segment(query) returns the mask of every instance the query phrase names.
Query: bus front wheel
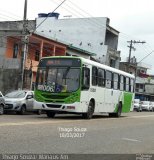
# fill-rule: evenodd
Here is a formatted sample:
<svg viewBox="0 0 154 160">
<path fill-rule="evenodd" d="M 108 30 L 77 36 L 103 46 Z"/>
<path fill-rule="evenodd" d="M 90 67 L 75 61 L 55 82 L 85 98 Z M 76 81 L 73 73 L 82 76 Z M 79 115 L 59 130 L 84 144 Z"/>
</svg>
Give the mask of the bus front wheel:
<svg viewBox="0 0 154 160">
<path fill-rule="evenodd" d="M 52 118 L 54 118 L 55 114 L 54 112 L 48 111 L 46 112 L 47 116 L 47 117 Z"/>
<path fill-rule="evenodd" d="M 93 115 L 94 111 L 94 105 L 92 101 L 90 101 L 87 112 L 82 114 L 82 117 L 85 119 L 91 119 Z"/>
</svg>

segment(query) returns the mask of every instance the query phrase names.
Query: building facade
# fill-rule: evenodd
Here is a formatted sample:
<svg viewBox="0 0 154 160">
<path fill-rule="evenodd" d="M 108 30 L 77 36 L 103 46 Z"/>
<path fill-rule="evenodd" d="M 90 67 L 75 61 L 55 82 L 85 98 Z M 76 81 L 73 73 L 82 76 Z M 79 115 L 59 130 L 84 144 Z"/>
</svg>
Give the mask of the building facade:
<svg viewBox="0 0 154 160">
<path fill-rule="evenodd" d="M 120 51 L 117 51 L 118 44 L 118 40 L 119 32 L 110 26 L 109 23 L 110 22 L 109 18 L 104 17 L 92 18 L 79 18 L 59 19 L 51 14 L 50 16 L 46 15 L 42 15 L 37 18 L 36 19 L 36 33 L 42 33 L 57 40 L 60 40 L 65 42 L 75 47 L 91 52 L 96 54 L 95 59 L 99 62 L 110 66 L 115 68 L 119 68 L 120 56 Z M 45 19 L 46 19 L 40 26 L 38 25 Z M 48 16 L 48 18 L 45 17 Z"/>
<path fill-rule="evenodd" d="M 2 24 L 0 30 L 0 83 L 0 89 L 3 93 L 12 90 L 21 88 L 21 62 L 22 64 L 21 58 L 23 53 L 22 52 L 23 41 L 22 38 L 22 22 L 2 22 Z M 45 35 L 30 33 L 28 36 L 28 43 L 27 47 L 28 49 L 26 54 L 26 58 L 24 66 L 24 77 L 23 88 L 28 89 L 32 89 L 34 85 L 36 79 L 36 75 L 37 67 L 39 61 L 42 57 L 51 56 L 66 56 L 64 55 L 73 56 L 81 56 L 90 59 L 91 55 L 92 56 L 96 54 L 81 49 L 68 44 L 63 43 L 44 36 Z"/>
<path fill-rule="evenodd" d="M 142 101 L 146 101 L 144 100 L 150 101 L 154 101 L 154 76 L 147 74 L 147 70 L 152 68 L 151 67 L 151 66 L 147 64 L 141 62 L 139 63 L 138 64 L 136 60 L 134 60 L 134 56 L 131 60 L 130 64 L 127 62 L 120 62 L 120 69 L 127 72 L 128 71 L 128 67 L 129 67 L 129 71 L 130 73 L 135 75 L 136 79 L 135 80 L 135 97 L 136 99 L 140 99 Z"/>
</svg>

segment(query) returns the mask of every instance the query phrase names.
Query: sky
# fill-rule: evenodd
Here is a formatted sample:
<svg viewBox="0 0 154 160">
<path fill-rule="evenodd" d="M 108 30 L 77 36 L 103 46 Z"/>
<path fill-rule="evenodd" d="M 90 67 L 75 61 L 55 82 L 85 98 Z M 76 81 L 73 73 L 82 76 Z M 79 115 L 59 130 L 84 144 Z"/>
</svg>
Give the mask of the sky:
<svg viewBox="0 0 154 160">
<path fill-rule="evenodd" d="M 126 60 L 129 54 L 129 49 L 127 46 L 130 44 L 126 41 L 134 40 L 139 41 L 145 41 L 145 44 L 133 44 L 136 49 L 135 51 L 132 51 L 132 56 L 136 56 L 138 63 L 141 59 L 143 63 L 151 65 L 151 70 L 147 71 L 151 74 L 154 74 L 154 52 L 152 52 L 154 49 L 154 10 L 153 8 L 154 4 L 154 0 L 94 0 L 67 0 L 55 11 L 60 13 L 60 18 L 64 18 L 67 16 L 71 16 L 71 18 L 99 17 L 108 17 L 110 20 L 110 26 L 114 28 L 120 32 L 119 37 L 119 41 L 118 48 L 121 52 L 122 61 Z M 0 6 L 0 21 L 5 21 L 12 20 L 10 21 L 19 20 L 23 19 L 24 0 L 4 0 Z M 53 11 L 63 0 L 28 0 L 28 4 L 27 17 L 29 20 L 34 19 L 38 16 L 38 13 L 48 13 Z M 144 59 L 149 53 L 152 53 L 148 57 Z"/>
</svg>

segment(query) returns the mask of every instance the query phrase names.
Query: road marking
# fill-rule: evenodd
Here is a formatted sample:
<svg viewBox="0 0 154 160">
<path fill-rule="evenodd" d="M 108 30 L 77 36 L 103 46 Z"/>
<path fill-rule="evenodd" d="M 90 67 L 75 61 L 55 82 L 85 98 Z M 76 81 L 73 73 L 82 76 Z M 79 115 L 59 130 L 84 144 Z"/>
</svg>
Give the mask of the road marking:
<svg viewBox="0 0 154 160">
<path fill-rule="evenodd" d="M 122 139 L 122 140 L 134 142 L 142 142 L 139 140 L 135 139 L 123 138 Z"/>
</svg>

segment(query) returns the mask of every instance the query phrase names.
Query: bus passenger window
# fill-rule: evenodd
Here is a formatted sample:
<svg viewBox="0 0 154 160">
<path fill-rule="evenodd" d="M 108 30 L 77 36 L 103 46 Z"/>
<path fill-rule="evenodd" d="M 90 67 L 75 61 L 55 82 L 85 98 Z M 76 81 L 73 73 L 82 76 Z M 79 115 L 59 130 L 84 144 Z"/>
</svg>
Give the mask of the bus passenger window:
<svg viewBox="0 0 154 160">
<path fill-rule="evenodd" d="M 114 89 L 118 89 L 118 74 L 114 73 L 113 76 L 113 87 Z"/>
<path fill-rule="evenodd" d="M 84 90 L 85 89 L 89 89 L 90 85 L 90 69 L 85 67 L 83 68 L 82 77 L 82 89 Z"/>
<path fill-rule="evenodd" d="M 97 80 L 98 72 L 97 67 L 92 67 L 92 85 L 96 86 L 97 84 Z"/>
<path fill-rule="evenodd" d="M 127 76 L 125 79 L 125 88 L 128 93 L 129 91 L 129 78 Z"/>
<path fill-rule="evenodd" d="M 106 86 L 105 84 L 106 88 L 112 88 L 112 72 L 108 71 L 106 71 L 106 84 L 105 82 Z"/>
<path fill-rule="evenodd" d="M 105 85 L 105 71 L 102 69 L 98 69 L 98 86 L 100 86 L 104 87 Z"/>
<path fill-rule="evenodd" d="M 134 81 L 135 80 L 131 79 L 130 84 L 130 91 L 133 92 L 134 92 Z"/>
<path fill-rule="evenodd" d="M 124 89 L 124 78 L 121 74 L 120 76 L 120 90 L 123 91 Z"/>
</svg>

